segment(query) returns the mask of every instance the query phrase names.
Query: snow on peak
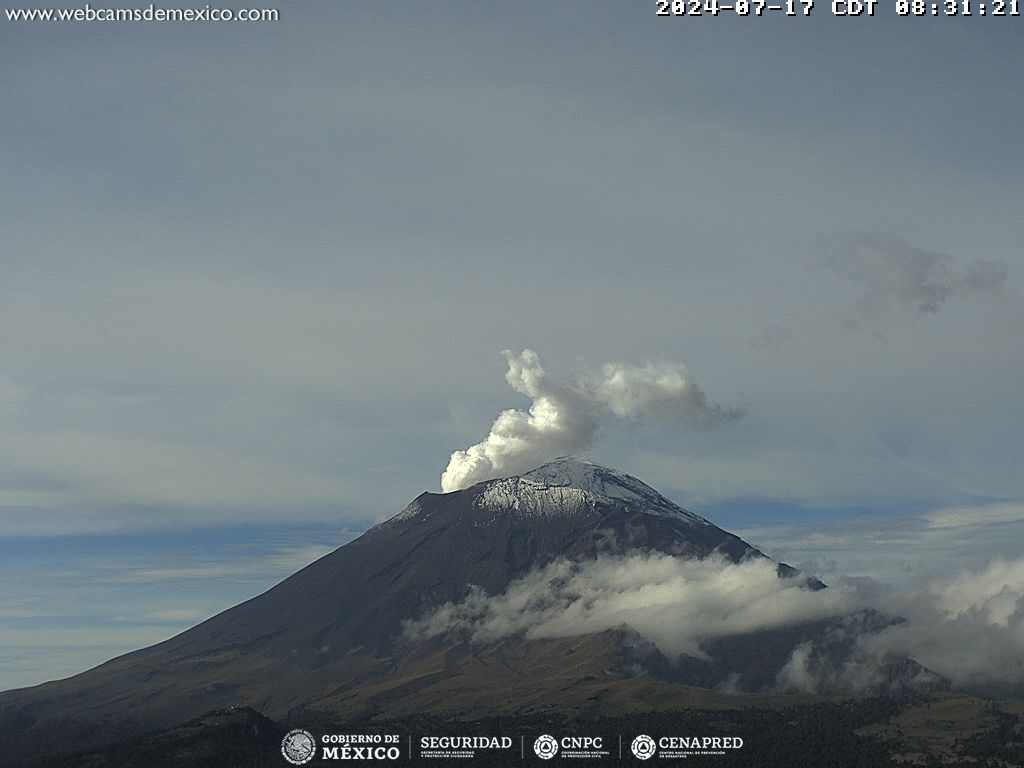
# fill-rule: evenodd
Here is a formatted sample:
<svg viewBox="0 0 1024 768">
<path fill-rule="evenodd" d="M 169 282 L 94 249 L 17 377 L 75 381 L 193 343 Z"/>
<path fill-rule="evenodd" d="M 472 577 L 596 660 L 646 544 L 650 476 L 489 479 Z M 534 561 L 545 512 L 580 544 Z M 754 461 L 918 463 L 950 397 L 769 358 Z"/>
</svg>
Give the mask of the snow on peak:
<svg viewBox="0 0 1024 768">
<path fill-rule="evenodd" d="M 584 514 L 599 504 L 625 504 L 652 515 L 685 519 L 694 524 L 710 524 L 702 518 L 678 507 L 649 486 L 630 475 L 607 468 L 582 458 L 570 456 L 556 459 L 520 476 L 501 479 L 487 482 L 476 503 L 482 508 L 496 512 L 506 510 L 521 514 L 564 515 Z"/>
<path fill-rule="evenodd" d="M 555 488 L 574 488 L 600 496 L 615 498 L 637 499 L 643 497 L 658 497 L 657 492 L 637 479 L 575 456 L 569 456 L 556 459 L 522 475 L 520 479 L 540 487 Z"/>
</svg>

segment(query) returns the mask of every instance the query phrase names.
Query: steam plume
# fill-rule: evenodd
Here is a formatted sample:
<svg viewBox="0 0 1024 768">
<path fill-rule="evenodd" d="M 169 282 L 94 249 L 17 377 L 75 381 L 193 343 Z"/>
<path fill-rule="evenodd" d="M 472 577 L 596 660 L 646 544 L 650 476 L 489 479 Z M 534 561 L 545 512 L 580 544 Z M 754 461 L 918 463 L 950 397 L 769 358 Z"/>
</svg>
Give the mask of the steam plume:
<svg viewBox="0 0 1024 768">
<path fill-rule="evenodd" d="M 654 364 L 631 366 L 615 363 L 605 364 L 599 373 L 581 377 L 575 382 L 552 381 L 547 377 L 536 353 L 528 348 L 517 355 L 508 350 L 502 351 L 508 363 L 506 379 L 513 390 L 532 399 L 529 410 L 507 409 L 498 416 L 484 440 L 466 449 L 454 452 L 441 478 L 441 489 L 445 492 L 455 491 L 489 479 L 523 473 L 557 456 L 579 452 L 594 442 L 600 433 L 603 420 L 610 415 L 624 419 L 636 419 L 651 415 L 678 418 L 697 426 L 708 426 L 720 421 L 738 418 L 742 413 L 741 409 L 724 408 L 711 402 L 682 365 Z"/>
</svg>

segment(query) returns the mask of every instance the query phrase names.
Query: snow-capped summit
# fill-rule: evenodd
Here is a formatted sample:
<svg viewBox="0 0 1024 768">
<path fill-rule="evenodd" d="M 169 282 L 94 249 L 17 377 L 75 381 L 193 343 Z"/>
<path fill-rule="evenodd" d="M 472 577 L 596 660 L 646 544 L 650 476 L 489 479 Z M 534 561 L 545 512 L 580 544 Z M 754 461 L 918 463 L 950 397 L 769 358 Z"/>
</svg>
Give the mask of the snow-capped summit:
<svg viewBox="0 0 1024 768">
<path fill-rule="evenodd" d="M 677 506 L 649 486 L 632 476 L 575 456 L 569 456 L 556 459 L 522 475 L 484 482 L 475 486 L 473 490 L 480 490 L 474 506 L 507 514 L 554 516 L 558 515 L 571 516 L 586 514 L 600 507 L 627 507 L 646 514 L 673 518 L 694 525 L 710 525 L 706 520 Z"/>
<path fill-rule="evenodd" d="M 558 458 L 522 475 L 520 479 L 539 486 L 552 487 L 572 487 L 598 494 L 609 496 L 620 496 L 624 492 L 631 497 L 650 495 L 657 495 L 656 491 L 632 476 L 604 467 L 586 459 L 575 456 L 566 456 Z"/>
</svg>

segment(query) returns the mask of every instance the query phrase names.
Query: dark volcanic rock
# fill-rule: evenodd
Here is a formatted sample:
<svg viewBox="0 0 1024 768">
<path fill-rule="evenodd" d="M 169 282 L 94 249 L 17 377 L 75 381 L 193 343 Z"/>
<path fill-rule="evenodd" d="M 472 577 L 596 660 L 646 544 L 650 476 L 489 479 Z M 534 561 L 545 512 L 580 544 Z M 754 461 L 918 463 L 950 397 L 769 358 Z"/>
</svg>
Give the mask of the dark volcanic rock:
<svg viewBox="0 0 1024 768">
<path fill-rule="evenodd" d="M 449 494 L 424 493 L 396 516 L 306 568 L 259 597 L 231 609 L 159 646 L 167 654 L 195 654 L 234 644 L 256 645 L 282 657 L 312 660 L 327 653 L 334 657 L 356 650 L 384 653 L 400 632 L 402 621 L 419 616 L 426 609 L 463 598 L 472 583 L 492 594 L 501 592 L 511 581 L 559 556 L 580 560 L 603 553 L 648 549 L 686 557 L 703 557 L 715 551 L 734 561 L 764 555 L 739 538 L 678 507 L 638 480 L 579 459 L 560 459 L 523 476 L 491 481 Z"/>
<path fill-rule="evenodd" d="M 463 679 L 467 706 L 479 705 L 478 688 L 496 689 L 508 683 L 494 670 L 516 669 L 517 679 L 546 679 L 556 692 L 568 690 L 552 657 L 572 651 L 569 640 L 532 644 L 513 639 L 485 652 L 465 646 L 410 648 L 400 643 L 402 623 L 446 602 L 460 601 L 474 584 L 489 594 L 501 593 L 511 581 L 559 557 L 582 561 L 600 554 L 653 550 L 683 557 L 702 557 L 715 553 L 733 562 L 765 556 L 741 539 L 679 507 L 637 479 L 579 459 L 565 457 L 522 476 L 489 481 L 449 494 L 424 493 L 397 515 L 280 583 L 270 590 L 160 644 L 125 655 L 72 678 L 0 694 L 0 750 L 41 735 L 74 731 L 71 741 L 94 742 L 111 728 L 169 726 L 210 710 L 247 705 L 271 717 L 285 716 L 294 707 L 316 705 L 357 712 L 400 706 L 432 706 L 437 699 L 423 698 L 440 682 Z M 577 643 L 576 674 L 583 681 L 628 679 L 625 651 L 608 635 Z M 793 575 L 793 568 L 779 563 L 779 575 Z M 820 582 L 807 578 L 809 588 L 822 588 Z M 706 669 L 689 682 L 703 683 Z"/>
</svg>

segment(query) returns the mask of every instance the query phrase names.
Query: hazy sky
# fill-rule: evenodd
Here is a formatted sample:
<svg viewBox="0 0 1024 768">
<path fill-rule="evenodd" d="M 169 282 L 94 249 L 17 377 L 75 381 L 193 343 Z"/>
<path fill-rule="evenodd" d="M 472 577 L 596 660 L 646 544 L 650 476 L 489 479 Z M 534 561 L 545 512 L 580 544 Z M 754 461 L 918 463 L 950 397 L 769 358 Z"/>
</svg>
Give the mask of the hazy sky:
<svg viewBox="0 0 1024 768">
<path fill-rule="evenodd" d="M 483 441 L 499 411 L 531 404 L 506 383 L 503 350 L 533 349 L 554 381 L 579 382 L 609 364 L 683 366 L 713 403 L 742 410 L 743 417 L 705 426 L 657 415 L 608 420 L 586 455 L 638 476 L 682 504 L 777 554 L 839 576 L 926 571 L 933 550 L 954 567 L 1012 554 L 1024 527 L 1022 200 L 1021 18 L 896 18 L 895 3 L 880 5 L 874 18 L 835 18 L 821 2 L 810 17 L 657 18 L 654 3 L 285 2 L 277 24 L 16 24 L 0 19 L 0 232 L 0 689 L 42 681 L 167 636 L 264 588 L 403 506 L 422 490 L 436 490 L 451 453 Z"/>
</svg>

